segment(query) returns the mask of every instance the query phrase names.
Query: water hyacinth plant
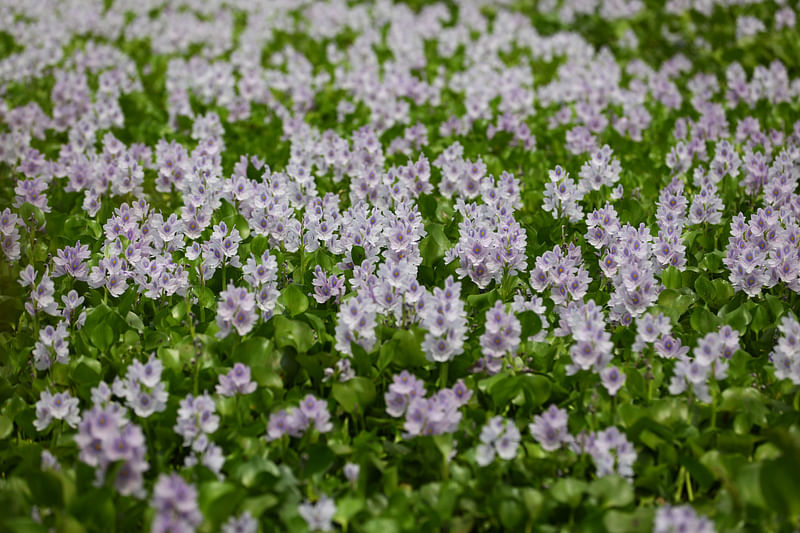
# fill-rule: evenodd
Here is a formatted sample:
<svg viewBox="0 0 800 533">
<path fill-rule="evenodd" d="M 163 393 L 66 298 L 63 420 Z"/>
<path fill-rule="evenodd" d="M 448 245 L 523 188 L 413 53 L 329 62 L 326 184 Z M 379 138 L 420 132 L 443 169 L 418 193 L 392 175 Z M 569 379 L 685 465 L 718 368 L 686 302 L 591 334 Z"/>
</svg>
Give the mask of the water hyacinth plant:
<svg viewBox="0 0 800 533">
<path fill-rule="evenodd" d="M 797 531 L 800 527 L 800 45 L 796 2 L 747 0 L 468 0 L 298 1 L 276 0 L 0 0 L 0 531 L 365 532 L 538 532 Z"/>
</svg>

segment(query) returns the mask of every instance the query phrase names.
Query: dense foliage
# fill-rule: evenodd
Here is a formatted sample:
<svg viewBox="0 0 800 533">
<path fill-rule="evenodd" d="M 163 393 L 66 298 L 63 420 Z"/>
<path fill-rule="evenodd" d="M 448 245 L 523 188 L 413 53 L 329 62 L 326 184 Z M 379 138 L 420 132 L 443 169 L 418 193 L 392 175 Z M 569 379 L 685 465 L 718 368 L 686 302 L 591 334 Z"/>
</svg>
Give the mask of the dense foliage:
<svg viewBox="0 0 800 533">
<path fill-rule="evenodd" d="M 389 2 L 258 0 L 2 0 L 0 12 L 0 530 L 5 531 L 518 531 L 793 531 L 800 523 L 800 194 L 800 48 L 794 3 L 745 0 L 591 0 Z"/>
</svg>

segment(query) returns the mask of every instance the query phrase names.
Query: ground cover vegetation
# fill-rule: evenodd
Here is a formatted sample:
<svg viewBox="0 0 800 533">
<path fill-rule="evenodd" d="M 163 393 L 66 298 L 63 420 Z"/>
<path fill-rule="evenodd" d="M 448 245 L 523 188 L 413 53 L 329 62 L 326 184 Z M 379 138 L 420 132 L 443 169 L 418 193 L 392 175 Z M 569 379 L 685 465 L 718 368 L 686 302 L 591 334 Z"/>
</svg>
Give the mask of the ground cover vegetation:
<svg viewBox="0 0 800 533">
<path fill-rule="evenodd" d="M 0 15 L 0 531 L 349 531 L 353 532 L 448 531 L 629 532 L 794 531 L 800 524 L 800 194 L 800 48 L 794 3 L 739 0 L 590 0 L 391 2 L 252 0 L 2 0 Z"/>
</svg>

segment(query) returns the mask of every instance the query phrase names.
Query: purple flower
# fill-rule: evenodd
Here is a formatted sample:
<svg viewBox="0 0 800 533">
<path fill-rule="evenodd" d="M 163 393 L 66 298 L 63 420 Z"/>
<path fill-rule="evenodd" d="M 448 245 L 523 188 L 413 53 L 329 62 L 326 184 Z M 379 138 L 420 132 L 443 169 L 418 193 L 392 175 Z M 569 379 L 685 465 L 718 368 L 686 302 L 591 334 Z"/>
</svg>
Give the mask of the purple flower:
<svg viewBox="0 0 800 533">
<path fill-rule="evenodd" d="M 49 389 L 42 392 L 35 406 L 36 414 L 36 418 L 34 421 L 34 427 L 39 431 L 43 431 L 49 426 L 53 419 L 65 421 L 70 427 L 76 428 L 79 422 L 79 410 L 78 405 L 80 401 L 76 398 L 72 398 L 68 391 L 60 393 L 50 394 Z"/>
<path fill-rule="evenodd" d="M 460 298 L 461 283 L 453 281 L 452 275 L 446 279 L 444 289 L 435 288 L 432 295 L 427 293 L 424 298 L 424 306 L 420 314 L 421 325 L 428 330 L 421 345 L 428 361 L 445 362 L 451 360 L 457 355 L 462 354 L 465 335 L 467 330 L 467 321 L 464 303 Z"/>
<path fill-rule="evenodd" d="M 166 389 L 166 383 L 160 380 L 164 365 L 152 354 L 145 365 L 136 359 L 130 365 L 124 378 L 116 377 L 113 383 L 113 389 L 114 395 L 125 399 L 128 407 L 132 409 L 137 416 L 146 418 L 157 412 L 161 412 L 166 409 L 168 396 Z"/>
<path fill-rule="evenodd" d="M 249 511 L 245 511 L 237 517 L 232 515 L 221 527 L 221 533 L 257 533 L 258 529 L 258 521 L 251 515 Z"/>
<path fill-rule="evenodd" d="M 610 366 L 600 372 L 601 380 L 603 385 L 611 396 L 615 396 L 618 391 L 623 385 L 625 381 L 625 374 L 621 373 L 616 366 Z"/>
<path fill-rule="evenodd" d="M 553 451 L 562 447 L 565 443 L 569 443 L 572 440 L 567 428 L 568 416 L 566 410 L 557 408 L 553 403 L 543 414 L 534 416 L 534 422 L 529 425 L 529 429 L 533 437 L 542 447 L 545 451 Z"/>
<path fill-rule="evenodd" d="M 698 515 L 696 511 L 689 505 L 672 506 L 673 505 L 663 505 L 657 509 L 652 532 L 657 533 L 689 532 L 698 533 L 715 533 L 714 523 L 708 518 Z"/>
<path fill-rule="evenodd" d="M 249 394 L 256 390 L 257 384 L 251 380 L 251 372 L 249 367 L 241 363 L 236 363 L 233 368 L 229 371 L 227 375 L 223 375 L 219 376 L 219 382 L 216 388 L 216 392 L 224 396 L 233 396 L 237 394 Z"/>
<path fill-rule="evenodd" d="M 512 459 L 516 456 L 521 437 L 520 433 L 512 420 L 504 421 L 503 417 L 499 416 L 495 416 L 489 420 L 482 429 L 479 437 L 481 442 L 476 449 L 476 462 L 481 466 L 488 466 L 494 459 L 496 453 L 501 459 L 508 460 Z"/>
<path fill-rule="evenodd" d="M 334 501 L 323 494 L 317 502 L 312 504 L 310 501 L 306 501 L 298 506 L 298 512 L 308 525 L 310 531 L 329 531 L 333 530 L 332 519 L 336 511 L 336 506 Z"/>
<path fill-rule="evenodd" d="M 498 359 L 502 358 L 507 354 L 514 355 L 519 346 L 521 329 L 519 320 L 512 314 L 506 312 L 502 302 L 497 301 L 495 305 L 486 312 L 485 332 L 480 336 L 480 344 L 484 355 L 491 358 Z"/>
<path fill-rule="evenodd" d="M 218 338 L 224 338 L 235 328 L 237 332 L 241 337 L 251 331 L 256 320 L 256 301 L 255 296 L 244 288 L 237 288 L 230 282 L 227 289 L 221 292 L 217 310 L 217 323 L 220 329 L 216 334 Z"/>
<path fill-rule="evenodd" d="M 778 329 L 781 335 L 777 343 L 770 354 L 770 360 L 773 364 L 775 368 L 775 376 L 779 379 L 789 379 L 796 384 L 800 384 L 800 324 L 793 316 L 785 315 L 782 319 Z"/>
<path fill-rule="evenodd" d="M 161 474 L 153 489 L 153 496 L 150 505 L 155 508 L 156 513 L 151 526 L 151 532 L 156 533 L 171 531 L 195 531 L 203 521 L 203 517 L 199 509 L 197 499 L 197 491 L 195 487 L 185 482 L 179 474 L 173 473 L 169 475 Z"/>
<path fill-rule="evenodd" d="M 351 486 L 355 486 L 358 481 L 359 476 L 360 472 L 360 465 L 353 463 L 349 462 L 344 465 L 343 470 L 345 477 L 349 482 Z"/>
</svg>

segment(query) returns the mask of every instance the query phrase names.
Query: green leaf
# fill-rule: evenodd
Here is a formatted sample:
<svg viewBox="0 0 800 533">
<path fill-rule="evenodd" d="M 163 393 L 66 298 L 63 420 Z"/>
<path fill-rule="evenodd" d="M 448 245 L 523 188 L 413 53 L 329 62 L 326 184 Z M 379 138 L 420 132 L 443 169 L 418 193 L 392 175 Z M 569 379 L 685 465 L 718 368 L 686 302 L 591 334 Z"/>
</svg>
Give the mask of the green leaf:
<svg viewBox="0 0 800 533">
<path fill-rule="evenodd" d="M 587 492 L 598 500 L 604 508 L 624 507 L 634 502 L 634 492 L 632 483 L 620 476 L 614 475 L 606 475 L 592 482 L 589 486 Z"/>
<path fill-rule="evenodd" d="M 198 492 L 198 502 L 199 506 L 203 511 L 204 518 L 216 524 L 220 523 L 227 519 L 236 509 L 236 507 L 241 499 L 241 495 L 234 484 L 214 480 L 200 484 Z"/>
<path fill-rule="evenodd" d="M 84 385 L 89 385 L 93 386 L 98 384 L 102 375 L 102 365 L 95 359 L 87 357 L 81 357 L 78 363 L 72 373 L 72 379 L 77 383 Z"/>
<path fill-rule="evenodd" d="M 603 518 L 603 524 L 610 533 L 649 533 L 652 531 L 655 509 L 641 507 L 630 513 L 626 513 L 614 510 L 608 511 Z"/>
<path fill-rule="evenodd" d="M 763 427 L 767 425 L 767 415 L 769 411 L 765 403 L 765 398 L 757 389 L 749 387 L 729 387 L 722 392 L 722 399 L 719 408 L 721 412 L 743 413 L 749 414 L 752 418 L 753 422 Z"/>
<path fill-rule="evenodd" d="M 60 508 L 63 504 L 63 486 L 60 477 L 55 473 L 48 471 L 29 471 L 25 476 L 26 481 L 31 492 L 33 503 L 42 507 L 49 507 Z"/>
<path fill-rule="evenodd" d="M 278 347 L 292 346 L 298 353 L 304 353 L 308 351 L 315 342 L 314 333 L 310 326 L 304 322 L 296 320 L 291 320 L 281 316 L 276 316 L 272 319 L 275 329 L 275 341 Z"/>
<path fill-rule="evenodd" d="M 674 289 L 676 290 L 682 288 L 682 281 L 681 272 L 676 268 L 671 266 L 664 269 L 661 274 L 661 279 L 667 289 Z"/>
<path fill-rule="evenodd" d="M 304 472 L 307 477 L 310 477 L 324 472 L 330 468 L 334 462 L 336 457 L 329 447 L 321 443 L 319 443 L 307 449 L 308 459 L 305 464 Z"/>
<path fill-rule="evenodd" d="M 519 387 L 525 395 L 526 405 L 531 408 L 537 407 L 547 401 L 550 397 L 552 387 L 550 379 L 541 375 L 525 374 L 516 377 Z"/>
<path fill-rule="evenodd" d="M 719 319 L 707 309 L 703 307 L 696 307 L 691 316 L 690 323 L 693 330 L 699 334 L 703 335 L 716 329 L 718 325 Z"/>
<path fill-rule="evenodd" d="M 269 241 L 267 237 L 263 235 L 257 235 L 251 239 L 250 244 L 250 252 L 257 258 L 261 257 L 265 251 L 269 249 Z"/>
<path fill-rule="evenodd" d="M 114 341 L 114 334 L 112 328 L 107 323 L 103 322 L 94 326 L 88 332 L 88 336 L 91 343 L 100 350 L 104 352 L 110 348 Z"/>
<path fill-rule="evenodd" d="M 579 505 L 587 488 L 586 482 L 575 478 L 568 477 L 564 478 L 559 478 L 550 489 L 550 493 L 555 500 L 560 503 L 566 504 L 574 508 Z"/>
<path fill-rule="evenodd" d="M 770 313 L 765 305 L 759 305 L 754 312 L 750 326 L 754 331 L 758 333 L 774 324 L 773 320 L 770 316 Z"/>
<path fill-rule="evenodd" d="M 4 415 L 0 415 L 0 440 L 6 439 L 11 433 L 13 429 L 13 422 L 8 416 Z"/>
<path fill-rule="evenodd" d="M 374 401 L 376 396 L 376 391 L 375 386 L 372 380 L 364 377 L 357 376 L 345 382 L 340 382 L 334 383 L 331 393 L 333 397 L 345 411 L 349 413 L 364 412 L 364 409 Z"/>
<path fill-rule="evenodd" d="M 126 321 L 129 326 L 134 329 L 140 332 L 144 331 L 145 327 L 143 322 L 141 318 L 137 315 L 131 311 L 129 311 L 126 316 Z"/>
<path fill-rule="evenodd" d="M 749 323 L 751 322 L 751 316 L 747 309 L 743 306 L 737 306 L 734 310 L 725 314 L 723 318 L 724 322 L 732 327 L 741 333 L 745 332 Z"/>
<path fill-rule="evenodd" d="M 361 246 L 353 246 L 351 250 L 351 256 L 354 267 L 360 265 L 366 257 L 364 248 Z"/>
<path fill-rule="evenodd" d="M 308 297 L 304 293 L 298 285 L 292 284 L 286 287 L 282 292 L 279 301 L 282 303 L 292 316 L 295 316 L 302 313 L 308 309 L 309 303 Z"/>
<path fill-rule="evenodd" d="M 532 336 L 536 335 L 541 330 L 542 326 L 540 317 L 533 311 L 528 310 L 517 315 L 521 326 L 521 332 L 520 339 L 526 340 Z"/>
</svg>

